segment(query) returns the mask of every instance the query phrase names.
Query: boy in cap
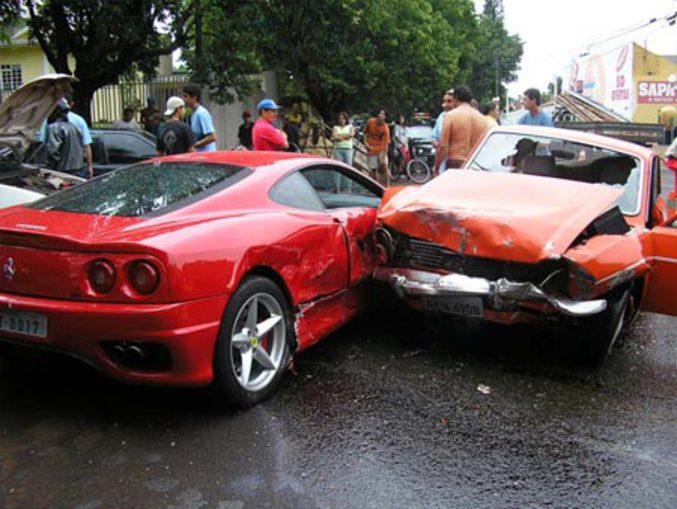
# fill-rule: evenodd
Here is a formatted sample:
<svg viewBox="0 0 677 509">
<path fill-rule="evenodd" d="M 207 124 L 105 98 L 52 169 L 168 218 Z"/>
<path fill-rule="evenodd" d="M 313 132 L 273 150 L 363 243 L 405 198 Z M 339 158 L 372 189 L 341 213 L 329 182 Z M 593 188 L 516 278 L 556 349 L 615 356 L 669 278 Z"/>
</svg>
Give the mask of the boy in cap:
<svg viewBox="0 0 677 509">
<path fill-rule="evenodd" d="M 279 151 L 288 149 L 288 144 L 287 135 L 282 131 L 276 128 L 273 123 L 277 116 L 277 113 L 280 108 L 273 99 L 264 99 L 258 103 L 258 108 L 259 117 L 254 125 L 252 134 L 254 150 L 266 150 Z"/>
<path fill-rule="evenodd" d="M 159 133 L 157 140 L 157 151 L 159 156 L 189 152 L 194 151 L 194 147 L 195 141 L 193 133 L 190 127 L 182 121 L 185 114 L 185 102 L 179 97 L 173 96 L 168 99 L 165 114 L 167 121 Z"/>
</svg>

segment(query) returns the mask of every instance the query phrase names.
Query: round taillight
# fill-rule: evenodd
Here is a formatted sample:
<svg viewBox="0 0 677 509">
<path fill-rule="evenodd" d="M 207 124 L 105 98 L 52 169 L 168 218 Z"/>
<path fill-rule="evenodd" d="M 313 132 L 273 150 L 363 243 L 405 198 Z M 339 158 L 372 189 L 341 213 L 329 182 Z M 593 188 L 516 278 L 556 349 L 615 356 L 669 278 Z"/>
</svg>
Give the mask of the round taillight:
<svg viewBox="0 0 677 509">
<path fill-rule="evenodd" d="M 103 260 L 96 260 L 89 266 L 89 282 L 94 290 L 99 293 L 107 293 L 111 291 L 115 285 L 116 273 L 114 266 L 109 261 Z"/>
<path fill-rule="evenodd" d="M 154 265 L 146 261 L 138 261 L 133 263 L 129 271 L 129 276 L 130 282 L 135 291 L 143 295 L 147 295 L 153 293 L 159 284 L 160 278 L 159 272 Z"/>
</svg>

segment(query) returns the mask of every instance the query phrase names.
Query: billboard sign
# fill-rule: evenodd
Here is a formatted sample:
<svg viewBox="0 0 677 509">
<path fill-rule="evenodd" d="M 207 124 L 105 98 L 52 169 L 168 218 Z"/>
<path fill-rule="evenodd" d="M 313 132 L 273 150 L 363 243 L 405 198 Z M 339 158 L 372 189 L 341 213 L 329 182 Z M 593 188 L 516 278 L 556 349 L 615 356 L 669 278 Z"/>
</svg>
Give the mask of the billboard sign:
<svg viewBox="0 0 677 509">
<path fill-rule="evenodd" d="M 638 84 L 638 103 L 643 104 L 677 104 L 677 82 L 661 81 L 640 81 Z"/>
</svg>

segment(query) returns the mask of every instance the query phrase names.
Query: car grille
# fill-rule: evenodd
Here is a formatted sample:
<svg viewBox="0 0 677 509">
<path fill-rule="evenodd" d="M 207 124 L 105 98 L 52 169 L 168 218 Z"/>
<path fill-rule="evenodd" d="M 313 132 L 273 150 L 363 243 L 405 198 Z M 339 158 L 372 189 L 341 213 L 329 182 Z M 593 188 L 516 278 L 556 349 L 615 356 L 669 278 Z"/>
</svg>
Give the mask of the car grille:
<svg viewBox="0 0 677 509">
<path fill-rule="evenodd" d="M 513 281 L 529 282 L 540 284 L 550 275 L 557 270 L 564 268 L 564 263 L 560 260 L 548 260 L 535 264 L 512 262 L 459 254 L 444 247 L 431 242 L 391 232 L 396 246 L 391 260 L 394 266 L 418 269 L 444 271 L 462 274 L 473 277 L 482 277 L 494 281 L 504 277 Z M 561 271 L 562 278 L 566 275 L 565 271 Z"/>
</svg>

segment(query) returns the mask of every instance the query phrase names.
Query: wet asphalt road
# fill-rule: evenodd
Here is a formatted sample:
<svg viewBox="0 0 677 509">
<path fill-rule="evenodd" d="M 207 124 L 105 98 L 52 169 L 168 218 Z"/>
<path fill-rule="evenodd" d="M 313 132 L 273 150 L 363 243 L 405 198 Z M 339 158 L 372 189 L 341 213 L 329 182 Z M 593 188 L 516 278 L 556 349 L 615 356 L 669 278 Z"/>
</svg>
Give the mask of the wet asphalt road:
<svg viewBox="0 0 677 509">
<path fill-rule="evenodd" d="M 423 326 L 420 317 L 400 310 L 352 323 L 297 358 L 295 365 L 274 397 L 248 412 L 214 412 L 198 391 L 133 388 L 112 383 L 77 362 L 42 355 L 20 370 L 0 364 L 0 509 L 76 508 L 81 509 L 118 508 L 234 509 L 267 507 L 310 508 L 677 508 L 677 319 L 645 313 L 600 370 L 584 370 L 562 361 L 567 350 L 546 331 L 529 328 L 483 328 L 438 318 Z"/>
</svg>

